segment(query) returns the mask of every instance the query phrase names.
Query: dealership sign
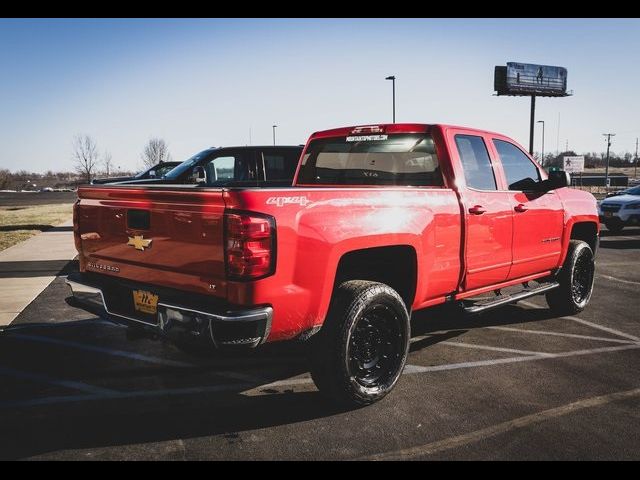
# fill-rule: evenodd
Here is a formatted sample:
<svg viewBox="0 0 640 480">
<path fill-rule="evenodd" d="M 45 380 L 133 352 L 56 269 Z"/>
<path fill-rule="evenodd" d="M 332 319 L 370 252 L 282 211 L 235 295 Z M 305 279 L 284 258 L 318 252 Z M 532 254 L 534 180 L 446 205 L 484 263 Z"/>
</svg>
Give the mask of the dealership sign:
<svg viewBox="0 0 640 480">
<path fill-rule="evenodd" d="M 563 170 L 570 173 L 580 173 L 584 171 L 584 156 L 563 156 Z"/>
</svg>

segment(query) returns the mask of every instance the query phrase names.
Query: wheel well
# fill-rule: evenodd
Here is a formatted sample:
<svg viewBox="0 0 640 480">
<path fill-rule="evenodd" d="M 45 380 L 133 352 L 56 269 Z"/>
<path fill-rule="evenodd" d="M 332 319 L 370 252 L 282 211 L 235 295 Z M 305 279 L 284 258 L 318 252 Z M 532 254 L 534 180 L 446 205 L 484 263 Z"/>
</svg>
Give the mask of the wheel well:
<svg viewBox="0 0 640 480">
<path fill-rule="evenodd" d="M 417 278 L 417 256 L 414 248 L 406 245 L 377 247 L 348 252 L 341 257 L 338 265 L 334 287 L 338 286 L 345 281 L 352 280 L 368 280 L 384 283 L 396 290 L 403 300 L 409 311 L 414 300 Z"/>
<path fill-rule="evenodd" d="M 596 248 L 597 250 L 598 238 L 597 227 L 595 223 L 591 222 L 581 222 L 573 225 L 570 238 L 587 242 L 595 254 Z"/>
</svg>

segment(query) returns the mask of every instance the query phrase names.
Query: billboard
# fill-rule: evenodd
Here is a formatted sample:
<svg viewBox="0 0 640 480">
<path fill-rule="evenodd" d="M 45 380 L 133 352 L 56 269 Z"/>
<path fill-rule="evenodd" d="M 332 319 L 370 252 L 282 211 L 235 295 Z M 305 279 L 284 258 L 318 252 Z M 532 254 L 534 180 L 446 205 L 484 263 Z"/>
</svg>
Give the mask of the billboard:
<svg viewBox="0 0 640 480">
<path fill-rule="evenodd" d="M 524 95 L 547 96 L 567 96 L 567 69 L 562 67 L 512 62 L 508 62 L 506 67 L 499 66 L 495 66 L 494 87 L 498 95 Z"/>
<path fill-rule="evenodd" d="M 584 156 L 563 156 L 563 170 L 570 173 L 580 173 L 584 171 Z"/>
</svg>

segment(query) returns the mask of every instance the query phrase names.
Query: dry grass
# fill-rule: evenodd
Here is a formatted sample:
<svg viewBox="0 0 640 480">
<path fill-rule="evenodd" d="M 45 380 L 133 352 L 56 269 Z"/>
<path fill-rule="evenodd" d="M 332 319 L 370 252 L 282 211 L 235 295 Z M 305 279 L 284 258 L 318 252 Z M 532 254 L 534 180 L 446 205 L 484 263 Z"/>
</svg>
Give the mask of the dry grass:
<svg viewBox="0 0 640 480">
<path fill-rule="evenodd" d="M 72 204 L 57 204 L 53 205 L 46 205 L 23 207 L 0 207 L 0 251 L 5 249 L 49 228 L 71 219 L 72 213 Z"/>
</svg>

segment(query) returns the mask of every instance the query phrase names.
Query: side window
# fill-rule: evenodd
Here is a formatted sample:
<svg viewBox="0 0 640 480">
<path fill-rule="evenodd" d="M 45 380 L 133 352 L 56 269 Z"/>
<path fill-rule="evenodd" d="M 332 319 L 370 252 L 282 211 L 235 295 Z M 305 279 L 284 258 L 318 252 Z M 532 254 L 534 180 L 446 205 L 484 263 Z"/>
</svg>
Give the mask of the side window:
<svg viewBox="0 0 640 480">
<path fill-rule="evenodd" d="M 455 135 L 455 141 L 463 167 L 467 186 L 481 190 L 497 190 L 497 186 L 490 159 L 485 143 L 482 137 L 470 135 Z"/>
<path fill-rule="evenodd" d="M 264 169 L 265 180 L 269 181 L 282 180 L 292 180 L 297 166 L 297 162 L 299 155 L 299 151 L 295 151 L 291 154 L 271 153 L 266 152 L 262 153 L 262 157 Z"/>
<path fill-rule="evenodd" d="M 216 157 L 210 160 L 204 165 L 207 175 L 208 183 L 213 183 L 223 181 L 234 180 L 234 173 L 236 165 L 236 157 L 232 156 L 222 156 L 220 157 Z"/>
<path fill-rule="evenodd" d="M 510 190 L 517 190 L 521 191 L 528 190 L 534 190 L 540 179 L 540 175 L 538 170 L 531 160 L 519 148 L 512 144 L 502 140 L 494 139 L 493 141 L 501 161 Z"/>
</svg>

